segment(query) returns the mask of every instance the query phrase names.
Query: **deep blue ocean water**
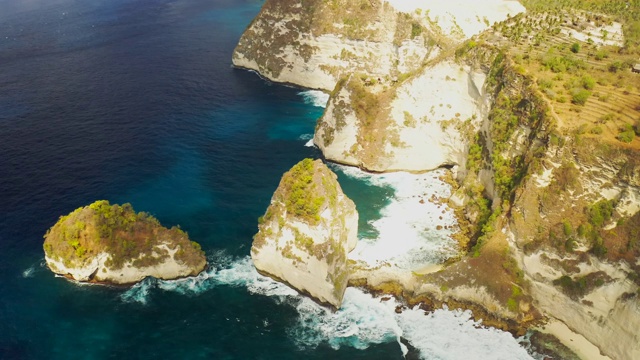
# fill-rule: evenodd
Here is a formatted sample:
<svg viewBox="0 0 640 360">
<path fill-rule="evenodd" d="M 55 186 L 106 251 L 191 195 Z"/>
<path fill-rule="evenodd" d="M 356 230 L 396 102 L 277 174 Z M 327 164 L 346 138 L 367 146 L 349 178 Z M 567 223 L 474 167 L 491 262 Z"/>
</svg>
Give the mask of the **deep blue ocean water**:
<svg viewBox="0 0 640 360">
<path fill-rule="evenodd" d="M 247 258 L 259 215 L 263 214 L 283 172 L 305 157 L 319 157 L 317 149 L 305 146 L 322 111 L 300 93 L 304 90 L 268 83 L 253 73 L 231 68 L 231 52 L 245 27 L 258 12 L 263 0 L 0 0 L 0 359 L 397 359 L 403 357 L 396 336 L 400 331 L 392 315 L 359 293 L 350 293 L 350 301 L 342 318 L 331 317 L 283 288 L 256 276 Z M 44 265 L 43 235 L 59 216 L 99 199 L 119 203 L 130 202 L 136 210 L 152 213 L 166 226 L 180 225 L 208 253 L 211 270 L 196 279 L 177 283 L 148 280 L 133 288 L 78 285 L 54 276 Z M 359 205 L 361 237 L 376 237 L 371 224 L 394 191 L 339 174 L 343 189 Z M 444 312 L 439 314 L 441 323 L 452 324 L 443 346 L 433 345 L 428 358 L 452 358 L 446 341 L 457 343 L 478 331 L 467 315 Z M 515 340 L 492 331 L 494 342 L 472 345 L 471 351 Z M 419 321 L 405 319 L 403 330 L 426 327 Z M 445 332 L 434 328 L 432 338 Z"/>
<path fill-rule="evenodd" d="M 280 305 L 266 296 L 250 294 L 244 286 L 220 286 L 192 296 L 160 290 L 145 304 L 123 302 L 121 296 L 125 289 L 76 285 L 51 274 L 43 265 L 42 236 L 59 216 L 98 199 L 131 203 L 136 210 L 152 212 L 166 227 L 178 224 L 209 254 L 222 251 L 229 258 L 247 256 L 258 217 L 264 212 L 283 172 L 305 157 L 319 155 L 301 136 L 311 134 L 322 109 L 306 103 L 297 89 L 270 84 L 252 73 L 231 68 L 231 53 L 243 29 L 258 12 L 263 1 L 241 0 L 112 0 L 108 1 L 40 0 L 32 1 L 0 0 L 0 359 L 102 359 L 107 358 L 196 359 L 364 358 L 398 356 L 397 344 L 374 345 L 366 352 L 346 347 L 336 351 L 327 346 L 302 351 L 285 332 L 297 319 L 293 308 Z"/>
</svg>

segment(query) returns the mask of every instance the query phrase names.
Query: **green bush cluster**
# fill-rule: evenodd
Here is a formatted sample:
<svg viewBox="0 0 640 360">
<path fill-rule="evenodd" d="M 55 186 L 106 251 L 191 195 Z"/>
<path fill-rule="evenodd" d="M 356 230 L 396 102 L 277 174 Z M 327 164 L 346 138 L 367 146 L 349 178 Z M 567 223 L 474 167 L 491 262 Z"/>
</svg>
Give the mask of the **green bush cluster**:
<svg viewBox="0 0 640 360">
<path fill-rule="evenodd" d="M 585 68 L 586 67 L 584 61 L 577 59 L 572 56 L 566 55 L 556 55 L 554 51 L 549 51 L 546 55 L 542 57 L 541 61 L 544 67 L 550 70 L 555 73 L 574 73 Z"/>
<path fill-rule="evenodd" d="M 591 92 L 585 89 L 574 89 L 572 92 L 572 103 L 578 105 L 585 105 L 585 104 L 590 96 L 591 96 Z"/>
<path fill-rule="evenodd" d="M 325 201 L 325 197 L 317 196 L 313 182 L 314 172 L 314 164 L 312 159 L 307 158 L 295 165 L 290 171 L 286 173 L 283 179 L 284 185 L 287 190 L 287 195 L 285 199 L 285 205 L 288 213 L 315 224 L 320 220 L 320 210 Z"/>
<path fill-rule="evenodd" d="M 617 139 L 622 142 L 629 143 L 634 140 L 635 136 L 636 136 L 636 132 L 632 125 L 626 124 L 620 128 L 619 131 L 620 131 L 617 136 Z"/>
<path fill-rule="evenodd" d="M 579 299 L 596 288 L 604 285 L 604 284 L 611 279 L 603 272 L 594 272 L 596 273 L 591 273 L 584 276 L 576 277 L 575 279 L 567 275 L 564 275 L 559 278 L 554 280 L 553 284 L 560 287 L 566 295 L 575 300 Z"/>
<path fill-rule="evenodd" d="M 605 223 L 610 220 L 613 215 L 614 207 L 614 200 L 602 200 L 589 207 L 587 212 L 590 224 L 597 228 L 602 228 Z"/>
</svg>

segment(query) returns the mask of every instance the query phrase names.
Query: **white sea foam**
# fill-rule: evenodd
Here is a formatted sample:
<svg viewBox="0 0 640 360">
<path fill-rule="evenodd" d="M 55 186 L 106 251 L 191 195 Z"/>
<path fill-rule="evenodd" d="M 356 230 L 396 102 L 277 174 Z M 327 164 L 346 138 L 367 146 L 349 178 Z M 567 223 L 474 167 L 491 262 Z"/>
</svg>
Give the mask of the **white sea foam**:
<svg viewBox="0 0 640 360">
<path fill-rule="evenodd" d="M 245 286 L 252 293 L 270 296 L 297 296 L 297 292 L 289 287 L 259 274 L 254 267 L 250 257 L 235 259 L 226 255 L 222 252 L 218 252 L 208 257 L 209 268 L 197 276 L 174 280 L 161 280 L 148 278 L 132 287 L 121 295 L 121 299 L 126 302 L 137 302 L 146 304 L 150 296 L 150 289 L 157 288 L 166 291 L 172 291 L 184 294 L 198 294 L 220 285 L 239 286 Z"/>
<path fill-rule="evenodd" d="M 299 93 L 303 98 L 306 103 L 317 107 L 322 107 L 323 109 L 326 105 L 329 99 L 329 94 L 322 91 L 316 90 L 308 90 Z"/>
<path fill-rule="evenodd" d="M 287 331 L 289 336 L 300 348 L 314 348 L 325 343 L 334 348 L 349 347 L 365 349 L 372 345 L 393 342 L 398 342 L 398 354 L 406 354 L 407 348 L 399 341 L 402 337 L 420 351 L 422 359 L 441 359 L 446 360 L 469 359 L 469 353 L 480 359 L 532 359 L 510 334 L 498 330 L 483 328 L 479 323 L 472 321 L 470 312 L 442 310 L 426 315 L 424 311 L 417 309 L 404 310 L 400 315 L 394 312 L 399 303 L 394 300 L 382 301 L 356 288 L 347 288 L 340 311 L 333 312 L 319 305 L 307 297 L 300 295 L 289 287 L 257 273 L 249 257 L 236 259 L 219 252 L 209 257 L 211 268 L 195 277 L 168 281 L 147 278 L 121 295 L 122 301 L 146 304 L 155 290 L 172 291 L 184 294 L 198 294 L 217 286 L 245 286 L 251 293 L 268 296 L 278 303 L 297 309 L 298 317 L 296 324 Z"/>
<path fill-rule="evenodd" d="M 302 347 L 315 347 L 326 341 L 333 349 L 338 349 L 342 346 L 348 346 L 364 350 L 372 344 L 385 343 L 395 341 L 399 342 L 401 331 L 394 318 L 394 311 L 383 303 L 358 289 L 347 288 L 341 309 L 334 313 L 306 299 L 298 303 L 296 307 L 299 313 L 298 325 L 289 331 L 292 338 Z"/>
<path fill-rule="evenodd" d="M 120 298 L 125 302 L 137 302 L 141 304 L 147 304 L 149 296 L 150 289 L 156 287 L 157 280 L 152 278 L 147 278 L 142 281 L 138 283 L 133 286 L 127 291 L 121 294 Z"/>
<path fill-rule="evenodd" d="M 356 249 L 348 255 L 351 259 L 364 261 L 373 266 L 386 263 L 408 270 L 415 270 L 430 265 L 440 263 L 447 258 L 457 254 L 456 243 L 451 236 L 458 225 L 453 211 L 445 204 L 438 204 L 429 200 L 433 197 L 447 199 L 450 195 L 450 186 L 438 178 L 444 175 L 445 170 L 438 170 L 422 174 L 414 174 L 401 172 L 382 174 L 370 174 L 353 167 L 333 165 L 348 176 L 365 181 L 373 185 L 390 187 L 394 189 L 394 194 L 388 205 L 381 210 L 381 218 L 370 224 L 380 233 L 376 239 L 359 239 Z"/>
<path fill-rule="evenodd" d="M 22 275 L 24 278 L 28 278 L 33 277 L 33 275 L 36 269 L 35 267 L 37 267 L 34 265 L 23 271 Z"/>
<path fill-rule="evenodd" d="M 399 304 L 395 300 L 383 301 L 354 288 L 348 288 L 341 309 L 334 313 L 318 306 L 310 300 L 300 301 L 296 308 L 300 315 L 297 326 L 289 331 L 290 335 L 302 348 L 315 347 L 325 342 L 335 349 L 345 346 L 364 349 L 374 344 L 398 342 L 398 352 L 406 354 L 407 350 L 400 341 L 402 337 L 420 352 L 420 357 L 424 359 L 460 360 L 465 359 L 506 359 L 515 360 L 532 358 L 509 333 L 490 328 L 486 328 L 472 319 L 470 311 L 450 310 L 444 309 L 428 314 L 418 308 L 405 310 L 399 314 L 394 311 Z"/>
<path fill-rule="evenodd" d="M 396 316 L 399 326 L 403 332 L 403 337 L 420 352 L 421 358 L 426 359 L 459 360 L 474 359 L 501 359 L 508 360 L 533 359 L 511 334 L 491 328 L 486 328 L 471 318 L 471 312 L 458 310 L 451 311 L 444 309 L 425 315 L 424 311 L 417 309 L 409 309 Z"/>
</svg>

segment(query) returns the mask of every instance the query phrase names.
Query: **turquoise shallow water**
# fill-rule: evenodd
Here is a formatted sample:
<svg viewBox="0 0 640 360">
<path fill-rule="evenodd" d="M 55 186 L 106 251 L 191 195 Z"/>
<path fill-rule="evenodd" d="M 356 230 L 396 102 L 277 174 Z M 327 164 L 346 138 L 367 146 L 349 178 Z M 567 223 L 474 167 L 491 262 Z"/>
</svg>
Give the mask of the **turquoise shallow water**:
<svg viewBox="0 0 640 360">
<path fill-rule="evenodd" d="M 400 335 L 425 346 L 423 357 L 431 359 L 460 359 L 452 347 L 478 334 L 467 314 L 444 312 L 428 321 L 424 314 L 406 312 L 406 320 L 360 291 L 349 291 L 345 310 L 332 315 L 280 285 L 258 276 L 247 258 L 258 217 L 264 212 L 283 172 L 303 158 L 320 156 L 316 149 L 305 146 L 322 111 L 302 90 L 268 83 L 252 73 L 231 68 L 232 50 L 245 27 L 260 9 L 262 0 L 131 0 L 91 1 L 69 0 L 0 1 L 0 359 L 401 359 Z M 212 267 L 198 278 L 182 282 L 160 282 L 150 279 L 133 288 L 81 286 L 53 276 L 43 264 L 42 236 L 58 217 L 100 198 L 116 203 L 130 202 L 136 210 L 153 213 L 166 227 L 178 224 L 207 252 Z M 375 186 L 337 171 L 345 193 L 356 201 L 360 211 L 360 237 L 376 238 L 372 224 L 395 191 L 388 187 Z M 508 334 L 488 330 L 485 343 L 470 347 L 479 354 L 503 354 L 484 358 L 513 358 L 513 349 L 522 351 Z M 439 334 L 424 333 L 420 329 L 436 329 L 448 339 L 426 341 L 420 336 L 437 339 Z M 509 344 L 505 353 L 496 352 L 499 343 Z"/>
</svg>

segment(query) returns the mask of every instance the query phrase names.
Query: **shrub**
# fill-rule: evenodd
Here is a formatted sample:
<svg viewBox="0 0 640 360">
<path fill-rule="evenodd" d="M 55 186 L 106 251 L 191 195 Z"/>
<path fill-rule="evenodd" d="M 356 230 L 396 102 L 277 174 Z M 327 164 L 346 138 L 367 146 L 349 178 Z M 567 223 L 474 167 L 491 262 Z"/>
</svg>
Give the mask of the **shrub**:
<svg viewBox="0 0 640 360">
<path fill-rule="evenodd" d="M 598 135 L 603 133 L 603 131 L 602 127 L 598 126 L 594 126 L 590 131 L 590 133 Z"/>
<path fill-rule="evenodd" d="M 617 137 L 618 139 L 619 140 L 626 143 L 630 143 L 635 137 L 636 133 L 634 129 L 631 125 L 627 124 L 626 125 L 621 128 L 620 127 L 620 132 Z"/>
<path fill-rule="evenodd" d="M 298 163 L 288 172 L 283 177 L 283 181 L 288 191 L 288 195 L 285 200 L 287 212 L 307 221 L 314 224 L 320 220 L 319 211 L 325 200 L 324 197 L 316 196 L 314 191 L 315 187 L 313 183 L 314 167 L 314 163 L 312 159 L 307 158 Z"/>
<path fill-rule="evenodd" d="M 568 220 L 564 220 L 562 224 L 563 224 L 563 231 L 566 237 L 572 235 L 573 231 L 573 229 L 569 221 Z"/>
<path fill-rule="evenodd" d="M 592 77 L 588 75 L 584 75 L 582 79 L 582 85 L 584 88 L 585 89 L 590 90 L 594 88 L 596 83 L 595 79 Z"/>
<path fill-rule="evenodd" d="M 589 207 L 587 211 L 589 219 L 589 223 L 596 228 L 601 228 L 604 224 L 607 221 L 613 216 L 614 206 L 614 202 L 611 200 L 602 200 Z"/>
<path fill-rule="evenodd" d="M 599 61 L 604 60 L 602 59 L 608 58 L 609 55 L 608 54 L 606 51 L 601 49 L 602 50 L 598 50 L 595 55 L 595 59 Z"/>
<path fill-rule="evenodd" d="M 610 62 L 608 69 L 610 72 L 615 73 L 616 73 L 624 68 L 624 63 L 620 61 L 615 61 L 611 63 Z"/>
<path fill-rule="evenodd" d="M 411 34 L 411 38 L 414 38 L 422 34 L 422 28 L 420 24 L 416 23 L 412 23 L 411 26 L 412 27 Z"/>
<path fill-rule="evenodd" d="M 585 89 L 575 89 L 572 93 L 572 103 L 576 104 L 577 105 L 584 105 L 587 101 L 591 94 L 591 92 Z"/>
<path fill-rule="evenodd" d="M 554 55 L 551 51 L 542 58 L 542 64 L 548 69 L 555 73 L 574 72 L 577 70 L 584 69 L 585 65 L 582 60 L 576 59 L 571 56 L 562 56 Z"/>
<path fill-rule="evenodd" d="M 577 53 L 579 52 L 581 47 L 579 43 L 576 42 L 571 45 L 570 49 L 573 53 Z"/>
<path fill-rule="evenodd" d="M 540 88 L 543 89 L 549 89 L 553 87 L 553 81 L 548 79 L 540 78 L 542 79 L 538 79 L 537 83 Z"/>
</svg>

